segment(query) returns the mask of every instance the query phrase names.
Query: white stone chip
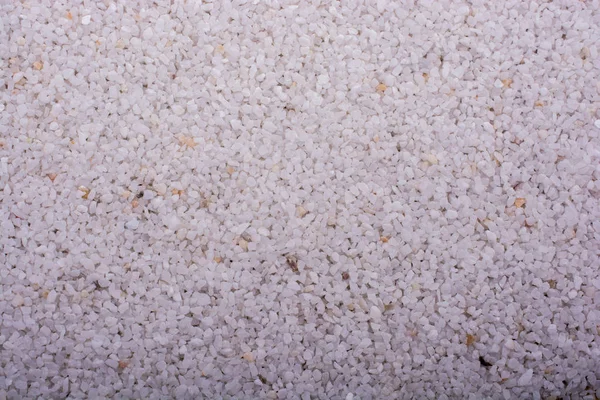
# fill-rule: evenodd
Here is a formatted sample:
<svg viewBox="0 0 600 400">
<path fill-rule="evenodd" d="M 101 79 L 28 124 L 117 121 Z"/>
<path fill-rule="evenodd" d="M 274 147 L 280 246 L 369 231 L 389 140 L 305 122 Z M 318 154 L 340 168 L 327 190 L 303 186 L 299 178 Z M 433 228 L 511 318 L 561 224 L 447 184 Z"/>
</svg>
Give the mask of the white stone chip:
<svg viewBox="0 0 600 400">
<path fill-rule="evenodd" d="M 140 223 L 139 220 L 134 218 L 134 219 L 129 220 L 125 225 L 126 228 L 132 230 L 136 230 L 139 226 Z"/>
<path fill-rule="evenodd" d="M 529 369 L 522 375 L 521 375 L 519 379 L 517 384 L 520 386 L 525 386 L 530 385 L 532 380 L 533 374 L 533 369 Z"/>
<path fill-rule="evenodd" d="M 106 398 L 257 399 L 448 399 L 591 398 L 600 378 L 599 254 L 600 226 L 600 85 L 598 1 L 366 1 L 147 1 L 27 1 L 4 1 L 0 21 L 0 155 L 0 399 Z"/>
<path fill-rule="evenodd" d="M 372 306 L 370 309 L 370 317 L 374 320 L 380 320 L 382 316 L 382 313 L 378 306 Z"/>
</svg>

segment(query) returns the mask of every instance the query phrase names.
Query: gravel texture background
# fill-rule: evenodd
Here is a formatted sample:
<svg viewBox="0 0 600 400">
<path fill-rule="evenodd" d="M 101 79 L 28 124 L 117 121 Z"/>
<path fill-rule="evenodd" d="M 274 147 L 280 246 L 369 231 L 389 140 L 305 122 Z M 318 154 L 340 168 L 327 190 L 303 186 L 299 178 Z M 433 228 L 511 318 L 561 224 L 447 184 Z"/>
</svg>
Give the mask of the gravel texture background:
<svg viewBox="0 0 600 400">
<path fill-rule="evenodd" d="M 597 399 L 600 395 L 600 9 L 599 0 L 515 1 L 247 1 L 3 0 L 0 11 L 0 399 L 74 398 L 199 399 Z"/>
</svg>

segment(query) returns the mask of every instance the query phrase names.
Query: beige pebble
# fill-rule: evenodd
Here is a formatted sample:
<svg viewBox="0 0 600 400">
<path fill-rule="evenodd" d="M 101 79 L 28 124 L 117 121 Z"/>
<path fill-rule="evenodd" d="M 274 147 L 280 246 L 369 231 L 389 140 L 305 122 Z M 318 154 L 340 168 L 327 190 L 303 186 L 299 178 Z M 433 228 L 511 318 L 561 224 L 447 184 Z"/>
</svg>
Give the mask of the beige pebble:
<svg viewBox="0 0 600 400">
<path fill-rule="evenodd" d="M 526 199 L 524 198 L 517 198 L 514 203 L 517 208 L 521 208 L 525 205 L 526 201 Z"/>
<path fill-rule="evenodd" d="M 508 78 L 501 81 L 504 87 L 506 88 L 510 88 L 512 86 L 513 80 L 509 78 Z"/>
<path fill-rule="evenodd" d="M 437 165 L 439 161 L 437 157 L 434 155 L 432 154 L 430 154 L 426 156 L 428 162 L 433 165 Z"/>
<path fill-rule="evenodd" d="M 80 186 L 79 185 L 78 190 L 84 193 L 83 194 L 81 197 L 83 199 L 88 199 L 88 196 L 90 192 L 90 189 L 84 186 Z"/>
<path fill-rule="evenodd" d="M 190 137 L 182 135 L 178 138 L 181 145 L 183 145 L 187 146 L 191 148 L 194 148 L 197 144 L 194 139 L 193 137 Z"/>
<path fill-rule="evenodd" d="M 304 217 L 308 212 L 303 206 L 298 206 L 296 209 L 297 213 L 300 218 Z"/>
</svg>

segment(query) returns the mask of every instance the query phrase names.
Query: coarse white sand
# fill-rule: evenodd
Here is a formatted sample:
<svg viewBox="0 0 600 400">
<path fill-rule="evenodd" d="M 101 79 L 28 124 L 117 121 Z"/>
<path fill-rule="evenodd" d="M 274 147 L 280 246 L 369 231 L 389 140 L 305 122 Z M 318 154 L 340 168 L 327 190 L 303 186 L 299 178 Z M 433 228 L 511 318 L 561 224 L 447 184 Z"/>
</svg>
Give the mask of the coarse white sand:
<svg viewBox="0 0 600 400">
<path fill-rule="evenodd" d="M 0 11 L 0 399 L 173 399 L 597 399 L 600 395 L 600 6 L 599 0 L 402 1 L 196 0 L 1 0 Z"/>
</svg>

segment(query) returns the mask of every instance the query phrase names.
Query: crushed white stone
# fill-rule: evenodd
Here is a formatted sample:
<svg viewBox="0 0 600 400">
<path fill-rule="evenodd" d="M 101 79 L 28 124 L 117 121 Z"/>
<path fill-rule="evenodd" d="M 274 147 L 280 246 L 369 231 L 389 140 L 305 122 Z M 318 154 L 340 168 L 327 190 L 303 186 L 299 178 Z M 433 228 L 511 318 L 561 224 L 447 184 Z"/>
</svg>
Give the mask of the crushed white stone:
<svg viewBox="0 0 600 400">
<path fill-rule="evenodd" d="M 1 1 L 0 17 L 0 398 L 355 399 L 441 399 L 600 398 L 600 3 L 596 0 L 466 2 L 457 0 L 422 3 L 410 1 L 334 2 L 157 0 L 153 1 Z"/>
<path fill-rule="evenodd" d="M 531 384 L 531 382 L 533 375 L 533 369 L 529 369 L 519 378 L 518 383 L 519 386 L 526 386 Z"/>
</svg>

